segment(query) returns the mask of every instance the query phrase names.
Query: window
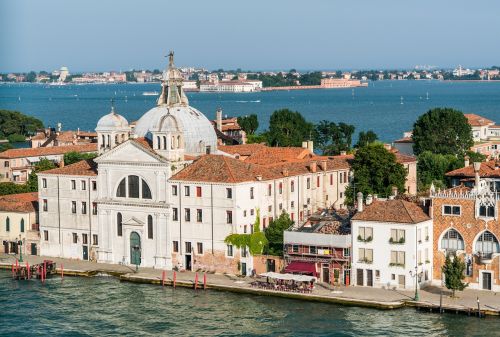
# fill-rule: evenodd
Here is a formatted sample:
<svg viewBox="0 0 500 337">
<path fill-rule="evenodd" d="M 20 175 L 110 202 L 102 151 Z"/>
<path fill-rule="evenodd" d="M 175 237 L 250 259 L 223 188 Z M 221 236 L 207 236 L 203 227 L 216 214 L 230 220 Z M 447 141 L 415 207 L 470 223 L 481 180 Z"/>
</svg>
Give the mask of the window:
<svg viewBox="0 0 500 337">
<path fill-rule="evenodd" d="M 391 280 L 395 280 L 396 279 L 396 275 L 395 274 L 391 274 Z"/>
<path fill-rule="evenodd" d="M 418 229 L 417 232 L 417 240 L 420 244 L 422 242 L 422 238 L 421 236 L 422 232 L 421 234 L 421 229 Z"/>
<path fill-rule="evenodd" d="M 294 185 L 295 185 L 293 179 L 290 184 L 290 188 L 291 192 L 294 192 L 294 188 L 295 190 Z"/>
<path fill-rule="evenodd" d="M 279 210 L 282 210 L 283 206 L 282 208 L 282 203 L 279 203 Z"/>
<path fill-rule="evenodd" d="M 4 167 L 9 167 L 9 161 L 5 161 L 4 163 Z"/>
<path fill-rule="evenodd" d="M 272 212 L 272 205 L 269 205 L 268 208 L 268 212 Z"/>
<path fill-rule="evenodd" d="M 93 215 L 97 215 L 97 203 L 93 202 L 92 205 L 92 213 Z"/>
<path fill-rule="evenodd" d="M 320 176 L 317 176 L 317 187 L 320 187 Z"/>
<path fill-rule="evenodd" d="M 119 197 L 126 197 L 126 178 L 125 178 L 119 183 L 116 196 Z"/>
<path fill-rule="evenodd" d="M 97 234 L 93 234 L 93 245 L 97 246 L 98 244 L 98 236 Z"/>
<path fill-rule="evenodd" d="M 20 232 L 23 233 L 25 232 L 25 224 L 24 219 L 21 219 L 20 224 Z"/>
<path fill-rule="evenodd" d="M 148 215 L 147 221 L 148 229 L 148 239 L 153 239 L 153 219 L 152 215 Z"/>
<path fill-rule="evenodd" d="M 95 191 L 97 190 L 97 182 L 96 181 L 92 181 L 92 190 Z"/>
<path fill-rule="evenodd" d="M 343 175 L 341 171 L 340 173 L 340 178 L 339 176 L 340 180 L 340 183 L 343 183 Z"/>
<path fill-rule="evenodd" d="M 247 215 L 247 210 L 244 210 L 243 212 L 243 216 L 246 217 Z"/>
<path fill-rule="evenodd" d="M 142 180 L 142 198 L 145 199 L 152 199 L 152 194 L 150 189 L 148 185 L 145 181 L 146 180 Z"/>
<path fill-rule="evenodd" d="M 228 257 L 232 257 L 233 255 L 233 246 L 231 245 L 227 245 L 227 255 Z"/>
<path fill-rule="evenodd" d="M 399 229 L 391 229 L 391 233 L 390 242 L 393 243 L 404 243 L 405 241 L 405 230 Z"/>
<path fill-rule="evenodd" d="M 428 227 L 425 227 L 425 241 L 429 241 L 429 232 Z"/>
<path fill-rule="evenodd" d="M 254 214 L 254 209 L 251 209 L 250 211 L 250 215 L 253 216 Z"/>
<path fill-rule="evenodd" d="M 347 177 L 347 172 L 346 170 L 343 174 L 344 178 L 344 183 L 347 183 L 348 182 Z"/>
<path fill-rule="evenodd" d="M 254 199 L 254 189 L 252 186 L 250 189 L 250 199 Z"/>
<path fill-rule="evenodd" d="M 201 255 L 203 254 L 203 243 L 199 242 L 197 244 L 197 253 Z"/>
<path fill-rule="evenodd" d="M 6 219 L 6 231 L 9 232 L 10 230 L 10 219 L 8 216 Z"/>
<path fill-rule="evenodd" d="M 122 236 L 122 226 L 123 228 L 122 219 L 122 215 L 121 213 L 117 213 L 117 234 L 118 236 Z"/>
<path fill-rule="evenodd" d="M 247 255 L 247 251 L 246 246 L 243 246 L 241 249 L 241 257 L 247 257 L 248 253 Z"/>
<path fill-rule="evenodd" d="M 82 190 L 86 190 L 86 181 L 82 180 L 81 183 L 81 188 Z"/>
<path fill-rule="evenodd" d="M 87 206 L 86 202 L 82 202 L 81 205 L 81 212 L 82 214 L 86 214 L 87 212 Z"/>
<path fill-rule="evenodd" d="M 295 203 L 294 205 L 294 201 L 291 201 L 291 207 L 293 210 Z"/>
<path fill-rule="evenodd" d="M 44 230 L 44 240 L 47 241 L 49 240 L 49 235 L 48 230 Z"/>
<path fill-rule="evenodd" d="M 464 241 L 462 237 L 459 232 L 454 229 L 449 229 L 445 234 L 441 240 L 441 248 L 447 251 L 465 250 L 464 249 Z"/>
<path fill-rule="evenodd" d="M 72 213 L 75 214 L 76 214 L 76 201 L 72 201 L 72 206 L 71 210 L 72 208 Z"/>
<path fill-rule="evenodd" d="M 132 176 L 128 176 L 128 197 L 131 198 L 139 198 L 139 177 L 134 175 L 130 175 Z"/>
<path fill-rule="evenodd" d="M 333 185 L 333 174 L 330 174 L 330 185 Z"/>
<path fill-rule="evenodd" d="M 190 196 L 190 186 L 186 186 L 184 187 L 185 193 L 184 192 L 185 196 Z"/>
<path fill-rule="evenodd" d="M 192 253 L 192 247 L 191 242 L 185 242 L 185 253 L 190 254 L 188 253 Z"/>
<path fill-rule="evenodd" d="M 232 188 L 226 188 L 226 196 L 228 199 L 232 199 Z"/>
<path fill-rule="evenodd" d="M 270 184 L 268 184 L 268 194 L 267 192 L 268 196 L 270 196 L 272 195 L 272 185 Z"/>
<path fill-rule="evenodd" d="M 78 240 L 78 236 L 77 233 L 72 233 L 73 241 L 74 244 L 76 244 Z"/>
<path fill-rule="evenodd" d="M 475 250 L 480 253 L 483 254 L 487 254 L 498 253 L 499 251 L 499 243 L 497 239 L 491 232 L 487 231 L 484 231 L 479 237 L 476 242 L 475 246 Z"/>
<path fill-rule="evenodd" d="M 350 255 L 350 249 L 348 248 L 344 248 L 343 251 L 343 256 L 345 257 L 349 257 Z"/>
<path fill-rule="evenodd" d="M 461 208 L 460 206 L 444 205 L 443 208 L 443 215 L 460 215 L 461 213 Z"/>
<path fill-rule="evenodd" d="M 363 241 L 368 242 L 373 240 L 373 228 L 369 227 L 359 227 L 358 234 L 358 241 Z"/>
<path fill-rule="evenodd" d="M 173 241 L 173 252 L 178 253 L 179 251 L 179 242 L 177 241 Z"/>
<path fill-rule="evenodd" d="M 47 212 L 48 210 L 48 204 L 47 199 L 43 199 L 43 211 Z"/>
<path fill-rule="evenodd" d="M 312 254 L 316 254 L 317 252 L 316 246 L 310 246 L 309 249 L 309 253 Z"/>
<path fill-rule="evenodd" d="M 310 178 L 307 178 L 307 182 L 306 180 L 307 184 L 306 185 L 308 190 L 309 188 L 310 190 Z"/>
<path fill-rule="evenodd" d="M 246 235 L 247 232 L 247 227 L 249 226 L 245 225 L 244 224 L 243 230 Z"/>
<path fill-rule="evenodd" d="M 119 184 L 117 189 L 116 196 L 119 197 L 139 198 L 146 199 L 152 199 L 152 195 L 151 190 L 149 186 L 146 181 L 138 176 L 134 175 L 130 175 L 130 176 L 123 178 Z"/>
<path fill-rule="evenodd" d="M 294 253 L 298 253 L 299 251 L 299 246 L 297 245 L 293 245 L 292 248 L 292 252 Z"/>
<path fill-rule="evenodd" d="M 375 276 L 376 278 L 380 278 L 380 270 L 376 270 L 375 272 Z"/>
<path fill-rule="evenodd" d="M 86 234 L 82 234 L 82 244 L 87 245 L 88 243 L 88 235 Z"/>
<path fill-rule="evenodd" d="M 202 188 L 201 186 L 197 186 L 196 189 L 196 197 L 202 197 Z"/>
<path fill-rule="evenodd" d="M 42 186 L 43 188 L 47 188 L 47 179 L 46 178 L 42 178 Z"/>
<path fill-rule="evenodd" d="M 494 217 L 495 215 L 495 207 L 493 206 L 487 206 L 481 205 L 479 208 L 479 216 L 484 217 Z"/>
<path fill-rule="evenodd" d="M 233 223 L 232 218 L 232 211 L 226 211 L 226 216 L 227 224 L 231 224 Z"/>
<path fill-rule="evenodd" d="M 283 192 L 283 185 L 281 181 L 279 184 L 279 194 L 281 195 Z"/>
<path fill-rule="evenodd" d="M 359 253 L 358 262 L 371 263 L 373 262 L 373 249 L 371 249 L 359 248 L 358 253 Z"/>
<path fill-rule="evenodd" d="M 403 251 L 391 251 L 391 258 L 390 265 L 395 266 L 403 266 L 404 268 L 405 262 L 405 252 Z"/>
<path fill-rule="evenodd" d="M 76 180 L 71 180 L 71 188 L 72 190 L 76 190 Z"/>
<path fill-rule="evenodd" d="M 178 221 L 178 208 L 173 208 L 172 211 L 172 217 L 173 221 Z"/>
<path fill-rule="evenodd" d="M 185 220 L 186 222 L 190 222 L 190 209 L 186 208 L 185 211 Z"/>
<path fill-rule="evenodd" d="M 203 220 L 203 216 L 202 209 L 197 209 L 197 222 L 202 222 Z"/>
<path fill-rule="evenodd" d="M 173 196 L 177 196 L 178 194 L 178 187 L 175 185 L 173 185 L 172 188 L 172 194 Z"/>
</svg>

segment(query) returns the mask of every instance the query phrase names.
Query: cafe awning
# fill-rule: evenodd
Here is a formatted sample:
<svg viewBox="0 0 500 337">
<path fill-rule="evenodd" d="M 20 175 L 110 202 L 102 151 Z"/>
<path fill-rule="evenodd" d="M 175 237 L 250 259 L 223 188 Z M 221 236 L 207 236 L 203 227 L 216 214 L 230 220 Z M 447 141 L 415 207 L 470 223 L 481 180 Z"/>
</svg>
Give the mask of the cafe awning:
<svg viewBox="0 0 500 337">
<path fill-rule="evenodd" d="M 303 275 L 289 274 L 284 274 L 272 272 L 267 272 L 259 275 L 262 277 L 266 277 L 274 279 L 283 280 L 292 280 L 300 282 L 307 282 L 316 281 L 316 277 Z"/>
<path fill-rule="evenodd" d="M 285 271 L 287 273 L 295 273 L 317 276 L 316 267 L 315 263 L 311 262 L 296 261 L 292 261 L 291 263 L 286 266 Z"/>
</svg>

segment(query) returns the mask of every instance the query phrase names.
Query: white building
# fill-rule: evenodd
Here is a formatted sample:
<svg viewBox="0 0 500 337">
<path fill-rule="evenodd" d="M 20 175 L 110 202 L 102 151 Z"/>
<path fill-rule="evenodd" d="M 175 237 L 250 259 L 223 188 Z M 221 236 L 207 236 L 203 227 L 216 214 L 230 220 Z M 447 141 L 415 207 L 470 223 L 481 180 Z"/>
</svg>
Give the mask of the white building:
<svg viewBox="0 0 500 337">
<path fill-rule="evenodd" d="M 211 122 L 199 111 L 190 106 L 182 88 L 182 76 L 173 65 L 172 54 L 158 104 L 139 119 L 132 132 L 127 120 L 113 111 L 100 119 L 97 125 L 99 157 L 92 161 L 85 161 L 39 174 L 41 214 L 41 254 L 82 259 L 93 259 L 103 262 L 171 269 L 175 267 L 198 270 L 248 274 L 253 269 L 252 260 L 246 250 L 226 245 L 223 240 L 231 233 L 249 234 L 260 210 L 261 226 L 265 227 L 283 211 L 288 211 L 293 219 L 300 219 L 318 208 L 329 207 L 343 207 L 345 189 L 348 183 L 349 164 L 345 158 L 320 157 L 313 154 L 311 141 L 308 148 L 272 148 L 259 144 L 217 147 L 217 138 Z"/>
<path fill-rule="evenodd" d="M 371 194 L 367 198 L 367 206 L 363 206 L 362 195 L 358 194 L 358 212 L 352 219 L 352 257 L 351 276 L 353 285 L 374 287 L 390 289 L 415 289 L 415 272 L 417 272 L 420 287 L 431 282 L 433 267 L 433 234 L 432 220 L 417 204 L 402 200 L 372 201 Z"/>
</svg>

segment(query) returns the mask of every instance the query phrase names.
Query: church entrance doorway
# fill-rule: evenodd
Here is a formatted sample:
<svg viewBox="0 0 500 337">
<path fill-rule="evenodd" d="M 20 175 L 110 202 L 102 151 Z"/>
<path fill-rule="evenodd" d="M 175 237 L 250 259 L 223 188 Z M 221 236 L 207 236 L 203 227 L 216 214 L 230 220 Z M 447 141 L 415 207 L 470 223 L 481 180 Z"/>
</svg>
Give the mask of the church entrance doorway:
<svg viewBox="0 0 500 337">
<path fill-rule="evenodd" d="M 141 242 L 139 234 L 136 232 L 132 232 L 130 236 L 130 263 L 137 266 L 141 264 Z"/>
</svg>

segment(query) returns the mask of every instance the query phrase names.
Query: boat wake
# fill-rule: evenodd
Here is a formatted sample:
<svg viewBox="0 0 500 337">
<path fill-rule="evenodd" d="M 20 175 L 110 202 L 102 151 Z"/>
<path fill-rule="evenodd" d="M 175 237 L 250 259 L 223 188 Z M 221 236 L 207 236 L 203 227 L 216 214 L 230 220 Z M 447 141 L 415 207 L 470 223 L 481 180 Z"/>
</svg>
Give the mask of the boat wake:
<svg viewBox="0 0 500 337">
<path fill-rule="evenodd" d="M 260 100 L 249 100 L 251 101 L 245 100 L 238 100 L 234 102 L 241 103 L 259 103 L 262 101 Z"/>
</svg>

